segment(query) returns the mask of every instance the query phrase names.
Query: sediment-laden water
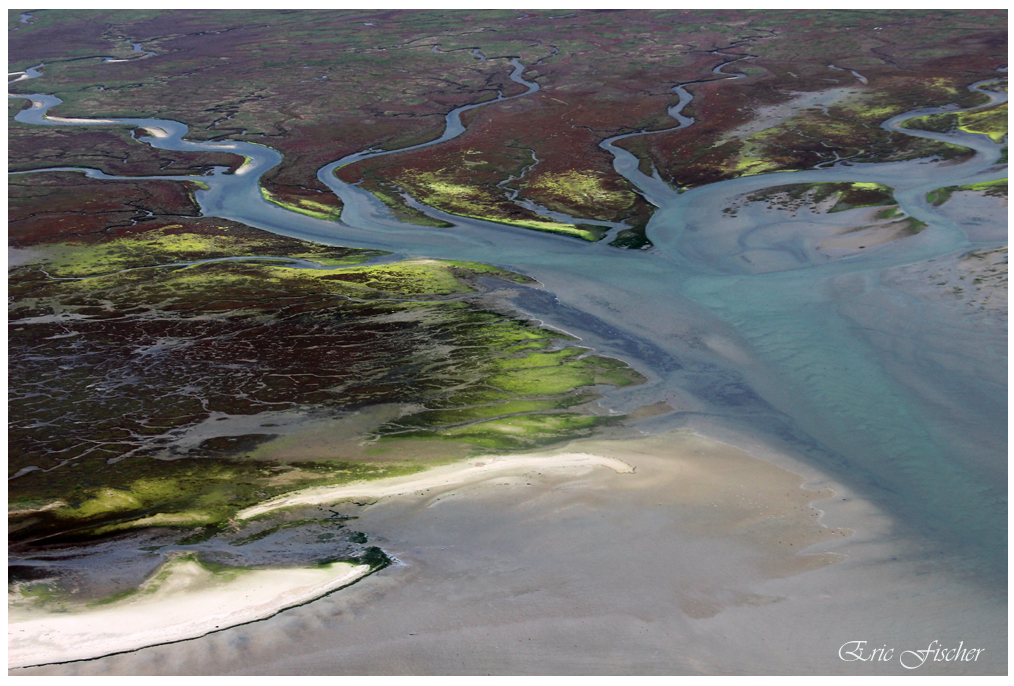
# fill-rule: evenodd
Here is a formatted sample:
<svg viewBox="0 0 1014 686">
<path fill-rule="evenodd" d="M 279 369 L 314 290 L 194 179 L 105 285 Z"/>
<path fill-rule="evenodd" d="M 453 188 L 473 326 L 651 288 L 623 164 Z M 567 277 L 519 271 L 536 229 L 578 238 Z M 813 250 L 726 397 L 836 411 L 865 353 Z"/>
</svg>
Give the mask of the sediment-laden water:
<svg viewBox="0 0 1014 686">
<path fill-rule="evenodd" d="M 209 176 L 145 178 L 200 181 L 209 187 L 195 194 L 204 215 L 229 219 L 287 236 L 335 245 L 392 251 L 397 256 L 487 262 L 535 277 L 542 288 L 519 288 L 515 303 L 522 311 L 576 335 L 597 352 L 624 359 L 651 379 L 646 385 L 613 393 L 602 404 L 617 411 L 666 400 L 676 411 L 645 424 L 653 432 L 684 426 L 727 426 L 743 435 L 757 432 L 836 475 L 893 513 L 910 530 L 929 537 L 942 551 L 963 557 L 984 582 L 1000 585 L 1006 581 L 1006 358 L 1004 342 L 966 316 L 935 310 L 933 304 L 891 285 L 890 274 L 983 247 L 970 241 L 960 222 L 944 217 L 924 196 L 935 188 L 1006 178 L 1006 166 L 995 166 L 1001 146 L 978 134 L 918 132 L 900 127 L 908 119 L 955 108 L 935 108 L 906 113 L 883 124 L 890 131 L 962 145 L 975 151 L 974 157 L 958 164 L 924 160 L 877 164 L 838 164 L 829 168 L 745 177 L 679 192 L 659 178 L 638 171 L 638 159 L 615 144 L 634 133 L 602 142 L 615 158 L 615 168 L 658 208 L 646 229 L 655 249 L 637 251 L 454 216 L 426 207 L 428 215 L 455 224 L 449 229 L 398 222 L 375 196 L 334 176 L 336 170 L 352 162 L 403 151 L 363 151 L 324 166 L 317 176 L 344 201 L 341 222 L 323 221 L 290 212 L 262 198 L 260 176 L 282 161 L 279 152 L 250 142 L 188 142 L 184 123 L 152 119 L 64 120 L 46 115 L 61 100 L 47 95 L 28 95 L 34 106 L 17 114 L 17 121 L 41 125 L 121 124 L 150 131 L 139 140 L 160 149 L 230 152 L 250 158 L 234 175 L 219 169 Z M 716 241 L 713 230 L 724 208 L 745 194 L 793 183 L 862 182 L 890 185 L 902 213 L 928 224 L 919 234 L 831 259 L 798 250 L 799 237 L 757 223 Z M 437 140 L 404 150 L 437 145 L 465 132 L 459 114 L 500 100 L 458 108 L 447 115 L 446 132 Z M 694 123 L 681 112 L 692 97 L 683 84 L 675 87 L 681 102 L 669 111 L 681 129 Z M 945 319 L 968 337 L 960 351 L 938 334 Z M 511 78 L 533 92 L 539 87 L 522 79 L 523 66 L 515 59 Z M 966 425 L 949 420 L 955 415 L 979 418 L 972 441 Z M 1005 101 L 1007 95 L 975 86 L 992 105 Z M 118 179 L 89 169 L 92 178 Z"/>
</svg>

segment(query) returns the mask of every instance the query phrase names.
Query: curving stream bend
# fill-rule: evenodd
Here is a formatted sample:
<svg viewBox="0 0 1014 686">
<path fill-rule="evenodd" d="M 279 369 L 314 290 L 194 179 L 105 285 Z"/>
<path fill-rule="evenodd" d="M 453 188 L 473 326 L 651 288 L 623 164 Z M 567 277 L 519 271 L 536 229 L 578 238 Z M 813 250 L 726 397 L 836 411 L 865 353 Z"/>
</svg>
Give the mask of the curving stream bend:
<svg viewBox="0 0 1014 686">
<path fill-rule="evenodd" d="M 983 375 L 978 369 L 1006 369 L 1006 357 L 998 345 L 973 351 L 969 362 L 936 363 L 932 316 L 859 322 L 855 313 L 858 304 L 884 306 L 886 312 L 919 311 L 927 305 L 887 284 L 885 277 L 892 270 L 957 255 L 976 247 L 959 224 L 944 217 L 925 200 L 926 193 L 939 187 L 1006 178 L 1006 166 L 995 167 L 1001 147 L 982 135 L 908 130 L 901 125 L 910 118 L 956 109 L 933 108 L 902 114 L 882 124 L 890 131 L 963 145 L 976 154 L 960 164 L 918 161 L 843 166 L 745 177 L 678 192 L 658 176 L 641 173 L 637 158 L 614 143 L 648 131 L 612 137 L 600 145 L 614 156 L 614 168 L 658 208 L 646 229 L 654 250 L 633 251 L 451 215 L 422 206 L 426 214 L 453 224 L 452 229 L 420 226 L 395 220 L 386 206 L 366 191 L 337 179 L 334 171 L 353 162 L 437 145 L 465 132 L 460 113 L 510 98 L 460 107 L 447 114 L 444 135 L 431 142 L 391 151 L 365 150 L 321 167 L 317 176 L 345 203 L 340 222 L 326 222 L 290 212 L 262 198 L 259 177 L 281 162 L 282 155 L 268 147 L 244 142 L 195 142 L 185 140 L 187 125 L 167 119 L 66 119 L 47 115 L 60 99 L 38 94 L 9 96 L 31 99 L 32 107 L 17 114 L 17 121 L 40 125 L 125 125 L 149 131 L 138 139 L 159 149 L 230 152 L 250 158 L 233 175 L 220 168 L 208 176 L 154 176 L 145 178 L 200 181 L 210 188 L 195 194 L 204 215 L 225 218 L 287 236 L 334 245 L 391 251 L 397 256 L 485 262 L 533 276 L 542 288 L 518 288 L 513 302 L 522 311 L 578 336 L 598 353 L 624 359 L 651 379 L 647 385 L 614 393 L 601 402 L 610 410 L 621 411 L 664 400 L 677 411 L 642 423 L 652 433 L 682 426 L 696 427 L 734 443 L 749 445 L 752 434 L 804 457 L 859 488 L 945 552 L 966 557 L 985 581 L 1006 583 L 1006 387 L 998 375 Z M 901 211 L 929 224 L 920 234 L 836 259 L 819 260 L 793 250 L 784 236 L 769 237 L 759 225 L 716 241 L 709 231 L 725 206 L 743 194 L 791 183 L 878 182 L 893 187 Z M 982 420 L 973 446 L 943 418 L 958 405 Z M 693 100 L 689 82 L 673 88 L 681 100 L 669 112 L 681 130 L 695 123 L 681 112 Z M 524 66 L 515 58 L 510 78 L 534 94 L 539 84 L 523 80 Z M 984 81 L 970 87 L 990 99 L 975 109 L 1006 102 L 1006 94 L 982 89 Z M 721 68 L 750 56 L 730 55 L 713 70 L 721 78 L 742 78 Z M 893 341 L 904 338 L 917 350 L 903 363 Z M 95 170 L 83 170 L 91 178 L 118 179 Z M 15 80 L 41 76 L 35 67 Z M 915 368 L 918 384 L 904 375 Z"/>
</svg>

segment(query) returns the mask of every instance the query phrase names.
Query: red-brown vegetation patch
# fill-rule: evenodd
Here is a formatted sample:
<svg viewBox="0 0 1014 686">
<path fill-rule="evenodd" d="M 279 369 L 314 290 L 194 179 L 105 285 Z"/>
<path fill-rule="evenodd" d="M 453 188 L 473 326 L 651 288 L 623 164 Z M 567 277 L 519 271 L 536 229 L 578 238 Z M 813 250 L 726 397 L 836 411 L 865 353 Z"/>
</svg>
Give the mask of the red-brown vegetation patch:
<svg viewBox="0 0 1014 686">
<path fill-rule="evenodd" d="M 228 153 L 177 151 L 159 150 L 131 139 L 129 128 L 124 126 L 88 127 L 33 126 L 14 122 L 8 127 L 9 171 L 19 171 L 49 167 L 69 166 L 94 168 L 111 175 L 124 176 L 159 175 L 203 175 L 216 166 L 226 167 L 233 171 L 243 163 L 242 157 Z"/>
<path fill-rule="evenodd" d="M 597 143 L 615 133 L 673 126 L 665 110 L 677 101 L 674 84 L 718 77 L 710 70 L 734 54 L 755 56 L 727 67 L 750 77 L 689 86 L 696 99 L 685 112 L 698 120 L 687 130 L 623 142 L 677 185 L 697 185 L 745 173 L 810 167 L 838 156 L 874 160 L 958 153 L 906 136 L 885 134 L 878 125 L 891 115 L 912 108 L 968 100 L 967 84 L 992 75 L 1006 60 L 1006 34 L 995 11 L 833 11 L 651 10 L 534 12 L 521 21 L 513 11 L 157 11 L 132 13 L 46 11 L 11 35 L 10 60 L 19 67 L 47 59 L 44 79 L 14 86 L 57 93 L 67 101 L 58 109 L 67 116 L 167 116 L 190 124 L 192 138 L 232 137 L 270 145 L 285 153 L 285 161 L 264 180 L 270 192 L 299 198 L 324 189 L 314 177 L 322 164 L 370 146 L 393 148 L 436 138 L 445 113 L 457 106 L 521 92 L 521 86 L 507 80 L 510 58 L 518 56 L 543 89 L 537 94 L 476 110 L 466 117 L 474 128 L 441 157 L 441 163 L 458 154 L 459 165 L 447 169 L 449 181 L 474 186 L 504 217 L 514 210 L 497 198 L 495 186 L 524 161 L 508 149 L 532 149 L 541 162 L 529 171 L 523 193 L 537 202 L 579 216 L 618 219 L 616 208 L 553 192 L 539 179 L 569 172 L 611 176 L 602 188 L 629 190 Z M 759 108 L 846 84 L 862 91 L 861 106 L 841 112 L 805 113 L 760 140 L 723 140 L 728 132 L 750 120 Z M 387 182 L 434 170 L 439 152 L 431 149 L 350 168 L 349 175 L 372 170 Z M 106 65 L 98 60 L 100 45 L 121 50 L 125 37 L 140 41 L 157 56 Z M 462 151 L 478 149 L 488 171 L 461 164 Z M 52 56 L 54 41 L 60 41 L 66 60 Z M 861 73 L 867 84 L 829 64 Z M 640 206 L 630 215 L 642 220 L 647 208 Z M 477 47 L 488 61 L 470 55 Z"/>
<path fill-rule="evenodd" d="M 192 183 L 154 180 L 118 181 L 90 179 L 79 173 L 69 172 L 51 172 L 9 177 L 9 243 L 14 246 L 23 247 L 39 244 L 72 241 L 82 243 L 95 243 L 128 233 L 150 229 L 153 221 L 162 221 L 171 216 L 175 222 L 198 215 L 199 209 L 193 199 L 192 192 L 195 188 Z"/>
</svg>

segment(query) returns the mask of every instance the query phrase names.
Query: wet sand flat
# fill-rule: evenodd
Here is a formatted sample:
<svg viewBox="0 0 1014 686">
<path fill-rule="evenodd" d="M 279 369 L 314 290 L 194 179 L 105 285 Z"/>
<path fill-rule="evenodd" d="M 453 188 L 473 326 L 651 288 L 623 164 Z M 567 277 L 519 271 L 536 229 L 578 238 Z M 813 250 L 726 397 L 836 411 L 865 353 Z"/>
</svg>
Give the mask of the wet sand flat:
<svg viewBox="0 0 1014 686">
<path fill-rule="evenodd" d="M 964 135 L 908 131 L 922 138 L 963 143 L 980 154 L 956 165 L 935 165 L 915 160 L 777 174 L 783 182 L 854 181 L 891 183 L 900 208 L 930 227 L 919 236 L 874 245 L 856 234 L 828 245 L 842 261 L 817 252 L 809 223 L 759 223 L 759 214 L 706 235 L 700 207 L 716 211 L 733 195 L 771 186 L 772 178 L 746 177 L 679 192 L 630 168 L 615 167 L 659 206 L 646 231 L 658 250 L 618 265 L 601 245 L 578 251 L 559 237 L 536 239 L 477 222 L 446 234 L 398 224 L 366 190 L 342 186 L 330 175 L 339 165 L 383 153 L 358 153 L 321 168 L 318 177 L 342 198 L 347 230 L 268 207 L 255 182 L 281 155 L 248 143 L 183 143 L 183 124 L 124 118 L 123 124 L 164 127 L 155 148 L 248 151 L 251 159 L 233 175 L 215 177 L 199 195 L 203 212 L 295 235 L 433 257 L 497 259 L 537 277 L 564 301 L 587 304 L 576 313 L 599 313 L 598 336 L 624 341 L 641 332 L 653 386 L 611 402 L 631 404 L 635 393 L 737 422 L 745 417 L 769 437 L 810 436 L 832 454 L 836 477 L 862 490 L 869 501 L 807 467 L 797 475 L 734 449 L 684 433 L 624 444 L 582 443 L 565 449 L 631 465 L 634 473 L 596 469 L 570 473 L 484 471 L 461 480 L 431 482 L 425 491 L 392 491 L 364 511 L 360 527 L 400 563 L 347 590 L 267 620 L 191 641 L 90 662 L 33 670 L 38 673 L 643 673 L 908 673 L 899 658 L 868 663 L 842 650 L 867 644 L 895 652 L 962 645 L 976 650 L 975 662 L 932 661 L 921 673 L 1006 672 L 1006 598 L 996 579 L 1006 560 L 1006 500 L 1000 384 L 983 383 L 1005 362 L 994 320 L 958 312 L 926 295 L 924 263 L 1003 237 L 990 209 L 971 233 L 927 206 L 927 192 L 978 178 L 997 157 L 998 145 Z M 830 92 L 796 97 L 790 109 L 758 111 L 756 126 L 773 126 L 803 107 L 827 107 Z M 47 105 L 37 100 L 19 122 L 93 124 L 114 120 L 41 119 Z M 464 131 L 458 114 L 479 104 L 452 111 L 440 143 Z M 982 272 L 957 259 L 947 269 L 958 281 Z M 511 79 L 535 92 L 517 59 Z M 883 123 L 897 134 L 911 113 Z M 707 385 L 692 377 L 704 370 L 714 374 Z M 945 541 L 932 550 L 919 535 Z"/>
<path fill-rule="evenodd" d="M 260 570 L 244 570 L 230 575 L 212 574 L 194 560 L 176 559 L 168 562 L 160 574 L 132 597 L 95 608 L 73 608 L 68 611 L 37 610 L 27 605 L 9 605 L 8 628 L 8 665 L 12 667 L 97 657 L 108 654 L 197 637 L 231 625 L 243 624 L 270 616 L 283 609 L 297 605 L 354 582 L 370 571 L 370 566 L 341 563 L 316 568 Z"/>
<path fill-rule="evenodd" d="M 951 221 L 959 223 L 968 235 L 971 241 L 988 242 L 1006 242 L 1008 231 L 1007 217 L 1008 213 L 1008 201 L 1007 197 L 989 196 L 982 192 L 972 191 L 958 191 L 953 193 L 945 203 L 935 210 Z"/>
<path fill-rule="evenodd" d="M 633 474 L 598 468 L 577 472 L 531 469 L 515 474 L 488 473 L 468 483 L 385 498 L 363 511 L 357 525 L 400 562 L 337 593 L 266 620 L 188 641 L 90 661 L 14 671 L 35 674 L 258 674 L 794 673 L 909 674 L 896 660 L 876 664 L 839 659 L 839 647 L 852 640 L 889 643 L 902 650 L 924 649 L 934 640 L 985 649 L 976 662 L 927 664 L 920 673 L 1000 673 L 1006 670 L 1006 608 L 995 592 L 969 581 L 955 582 L 955 572 L 896 533 L 887 516 L 843 487 L 801 467 L 799 475 L 737 449 L 685 430 L 635 441 L 583 441 L 554 452 L 592 453 L 631 464 Z M 953 615 L 955 605 L 976 610 Z"/>
</svg>

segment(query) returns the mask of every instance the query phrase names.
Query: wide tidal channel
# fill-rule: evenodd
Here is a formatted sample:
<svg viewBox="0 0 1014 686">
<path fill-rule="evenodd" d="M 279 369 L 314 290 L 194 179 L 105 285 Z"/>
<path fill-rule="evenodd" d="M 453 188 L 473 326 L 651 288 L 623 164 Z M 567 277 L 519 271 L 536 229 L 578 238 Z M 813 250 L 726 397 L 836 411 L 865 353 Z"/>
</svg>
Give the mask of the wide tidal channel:
<svg viewBox="0 0 1014 686">
<path fill-rule="evenodd" d="M 679 192 L 658 177 L 642 173 L 634 156 L 609 140 L 602 146 L 615 156 L 615 167 L 657 208 L 646 231 L 655 248 L 638 251 L 460 217 L 423 207 L 430 216 L 454 224 L 449 229 L 398 222 L 376 197 L 335 177 L 335 170 L 358 160 L 401 151 L 364 151 L 323 166 L 318 175 L 344 202 L 341 222 L 327 222 L 291 212 L 264 200 L 258 180 L 283 158 L 271 148 L 246 142 L 201 143 L 185 140 L 188 126 L 175 121 L 151 119 L 64 119 L 46 114 L 60 99 L 39 94 L 14 96 L 34 101 L 16 120 L 37 125 L 75 126 L 120 124 L 149 131 L 139 140 L 159 149 L 228 152 L 249 158 L 234 174 L 219 169 L 209 176 L 146 178 L 199 181 L 209 188 L 195 193 L 204 215 L 229 219 L 278 234 L 333 245 L 391 251 L 396 257 L 475 261 L 493 264 L 538 279 L 539 287 L 518 287 L 513 302 L 520 311 L 576 336 L 597 353 L 623 359 L 650 379 L 646 385 L 617 391 L 601 401 L 606 408 L 622 412 L 663 400 L 676 410 L 643 424 L 651 434 L 688 426 L 744 445 L 757 434 L 855 488 L 894 516 L 902 528 L 963 565 L 980 583 L 998 588 L 1007 583 L 1006 342 L 892 285 L 891 274 L 978 249 L 1004 246 L 1007 239 L 973 242 L 960 222 L 947 217 L 925 199 L 933 189 L 1005 178 L 1007 165 L 996 166 L 1002 146 L 981 135 L 916 131 L 900 127 L 904 120 L 954 108 L 913 111 L 883 124 L 891 131 L 944 141 L 973 149 L 976 155 L 958 164 L 927 160 L 877 164 L 838 164 L 829 168 L 745 177 Z M 901 212 L 928 225 L 916 235 L 832 257 L 806 250 L 806 226 L 778 226 L 760 212 L 718 234 L 724 210 L 744 195 L 786 185 L 822 182 L 878 183 L 891 187 Z M 473 105 L 449 112 L 444 136 L 421 146 L 437 145 L 465 131 L 459 115 Z M 694 123 L 679 112 L 693 96 L 679 85 L 680 104 L 670 111 L 681 129 Z M 1006 94 L 977 86 L 986 107 L 1006 101 Z M 940 330 L 945 319 L 966 335 L 959 347 Z M 538 86 L 523 79 L 523 66 L 514 59 L 512 79 L 533 92 Z M 114 183 L 118 177 L 77 169 Z"/>
</svg>

